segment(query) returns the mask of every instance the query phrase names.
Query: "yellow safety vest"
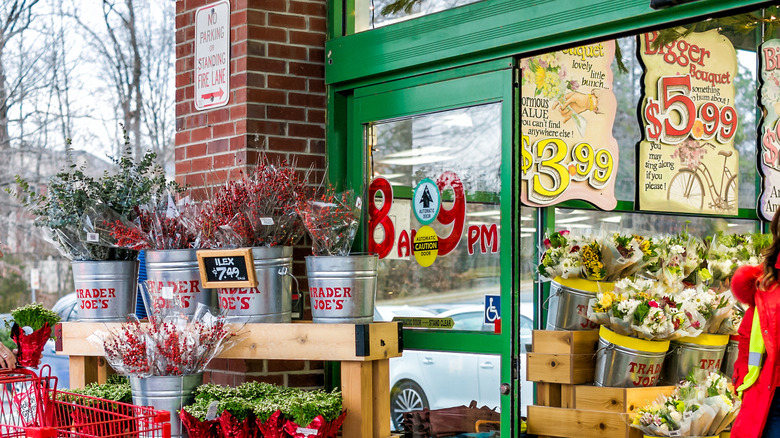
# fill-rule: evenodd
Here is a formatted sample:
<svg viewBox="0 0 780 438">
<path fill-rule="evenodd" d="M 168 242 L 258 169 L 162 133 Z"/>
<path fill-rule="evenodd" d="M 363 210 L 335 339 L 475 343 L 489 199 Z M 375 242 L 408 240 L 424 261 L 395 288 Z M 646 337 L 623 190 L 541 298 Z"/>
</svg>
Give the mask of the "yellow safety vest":
<svg viewBox="0 0 780 438">
<path fill-rule="evenodd" d="M 744 377 L 742 385 L 737 388 L 740 397 L 742 396 L 742 392 L 750 387 L 757 381 L 761 368 L 763 355 L 766 351 L 764 340 L 761 331 L 758 308 L 756 306 L 754 310 L 749 347 L 748 366 L 748 374 Z"/>
</svg>

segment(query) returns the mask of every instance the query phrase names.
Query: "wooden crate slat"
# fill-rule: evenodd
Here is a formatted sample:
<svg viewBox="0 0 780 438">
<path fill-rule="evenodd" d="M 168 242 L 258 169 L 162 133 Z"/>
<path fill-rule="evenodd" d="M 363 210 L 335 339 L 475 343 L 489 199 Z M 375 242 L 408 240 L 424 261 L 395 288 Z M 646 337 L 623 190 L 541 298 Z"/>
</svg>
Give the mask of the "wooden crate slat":
<svg viewBox="0 0 780 438">
<path fill-rule="evenodd" d="M 595 359 L 592 354 L 555 354 L 527 353 L 527 381 L 569 384 L 581 384 L 593 381 L 595 369 Z"/>
<path fill-rule="evenodd" d="M 595 354 L 597 347 L 599 337 L 598 330 L 572 331 L 534 330 L 532 333 L 532 352 L 536 353 L 559 354 Z"/>
<path fill-rule="evenodd" d="M 528 433 L 534 435 L 543 435 L 555 437 L 574 438 L 618 438 L 629 437 L 629 427 L 618 413 L 537 406 L 528 406 Z"/>
</svg>

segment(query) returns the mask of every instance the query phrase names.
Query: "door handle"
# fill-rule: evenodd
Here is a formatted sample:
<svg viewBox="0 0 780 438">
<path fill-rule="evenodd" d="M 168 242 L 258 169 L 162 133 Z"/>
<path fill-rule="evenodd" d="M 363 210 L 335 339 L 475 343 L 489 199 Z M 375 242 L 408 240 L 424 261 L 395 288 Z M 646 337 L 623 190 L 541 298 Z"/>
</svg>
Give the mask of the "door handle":
<svg viewBox="0 0 780 438">
<path fill-rule="evenodd" d="M 489 361 L 488 362 L 484 362 L 480 364 L 480 368 L 487 369 L 493 369 L 494 367 L 493 363 Z"/>
<path fill-rule="evenodd" d="M 423 362 L 425 364 L 434 364 L 434 362 L 433 358 L 429 357 L 424 357 Z"/>
</svg>

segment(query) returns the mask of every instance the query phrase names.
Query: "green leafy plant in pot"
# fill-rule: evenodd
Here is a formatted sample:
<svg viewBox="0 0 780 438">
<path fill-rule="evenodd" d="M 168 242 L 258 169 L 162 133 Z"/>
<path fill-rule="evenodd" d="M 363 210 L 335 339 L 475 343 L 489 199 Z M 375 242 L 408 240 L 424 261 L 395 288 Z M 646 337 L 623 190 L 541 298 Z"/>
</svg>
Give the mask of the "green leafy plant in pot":
<svg viewBox="0 0 780 438">
<path fill-rule="evenodd" d="M 52 333 L 53 326 L 60 321 L 60 317 L 54 312 L 45 308 L 39 303 L 34 303 L 12 310 L 13 323 L 6 322 L 6 326 L 11 325 L 11 338 L 18 345 L 17 360 L 17 366 L 36 368 L 40 363 L 43 348 L 47 340 L 56 338 Z"/>
<path fill-rule="evenodd" d="M 81 320 L 96 321 L 122 321 L 127 313 L 135 311 L 136 284 L 138 271 L 137 251 L 118 247 L 108 225 L 112 217 L 132 221 L 138 214 L 136 207 L 149 202 L 153 195 L 159 195 L 169 188 L 176 188 L 175 183 L 166 182 L 163 169 L 154 162 L 156 154 L 148 151 L 138 162 L 132 160 L 130 147 L 120 158 L 112 158 L 116 168 L 114 172 L 105 171 L 100 177 L 88 176 L 85 166 L 70 165 L 50 178 L 46 189 L 42 190 L 17 175 L 16 197 L 36 218 L 35 224 L 43 229 L 46 237 L 72 262 L 75 288 L 79 299 L 79 315 Z"/>
</svg>

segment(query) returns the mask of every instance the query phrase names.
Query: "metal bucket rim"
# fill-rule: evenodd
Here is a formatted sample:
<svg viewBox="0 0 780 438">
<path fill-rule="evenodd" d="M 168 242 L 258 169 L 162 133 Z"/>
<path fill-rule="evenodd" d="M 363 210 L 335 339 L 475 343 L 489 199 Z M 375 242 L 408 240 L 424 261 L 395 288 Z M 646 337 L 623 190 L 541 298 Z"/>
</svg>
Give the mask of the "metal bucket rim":
<svg viewBox="0 0 780 438">
<path fill-rule="evenodd" d="M 664 358 L 668 352 L 651 352 L 643 350 L 634 349 L 626 347 L 607 341 L 600 337 L 599 342 L 600 344 L 604 345 L 604 348 L 610 348 L 621 353 L 630 355 L 647 357 L 652 358 Z"/>
</svg>

